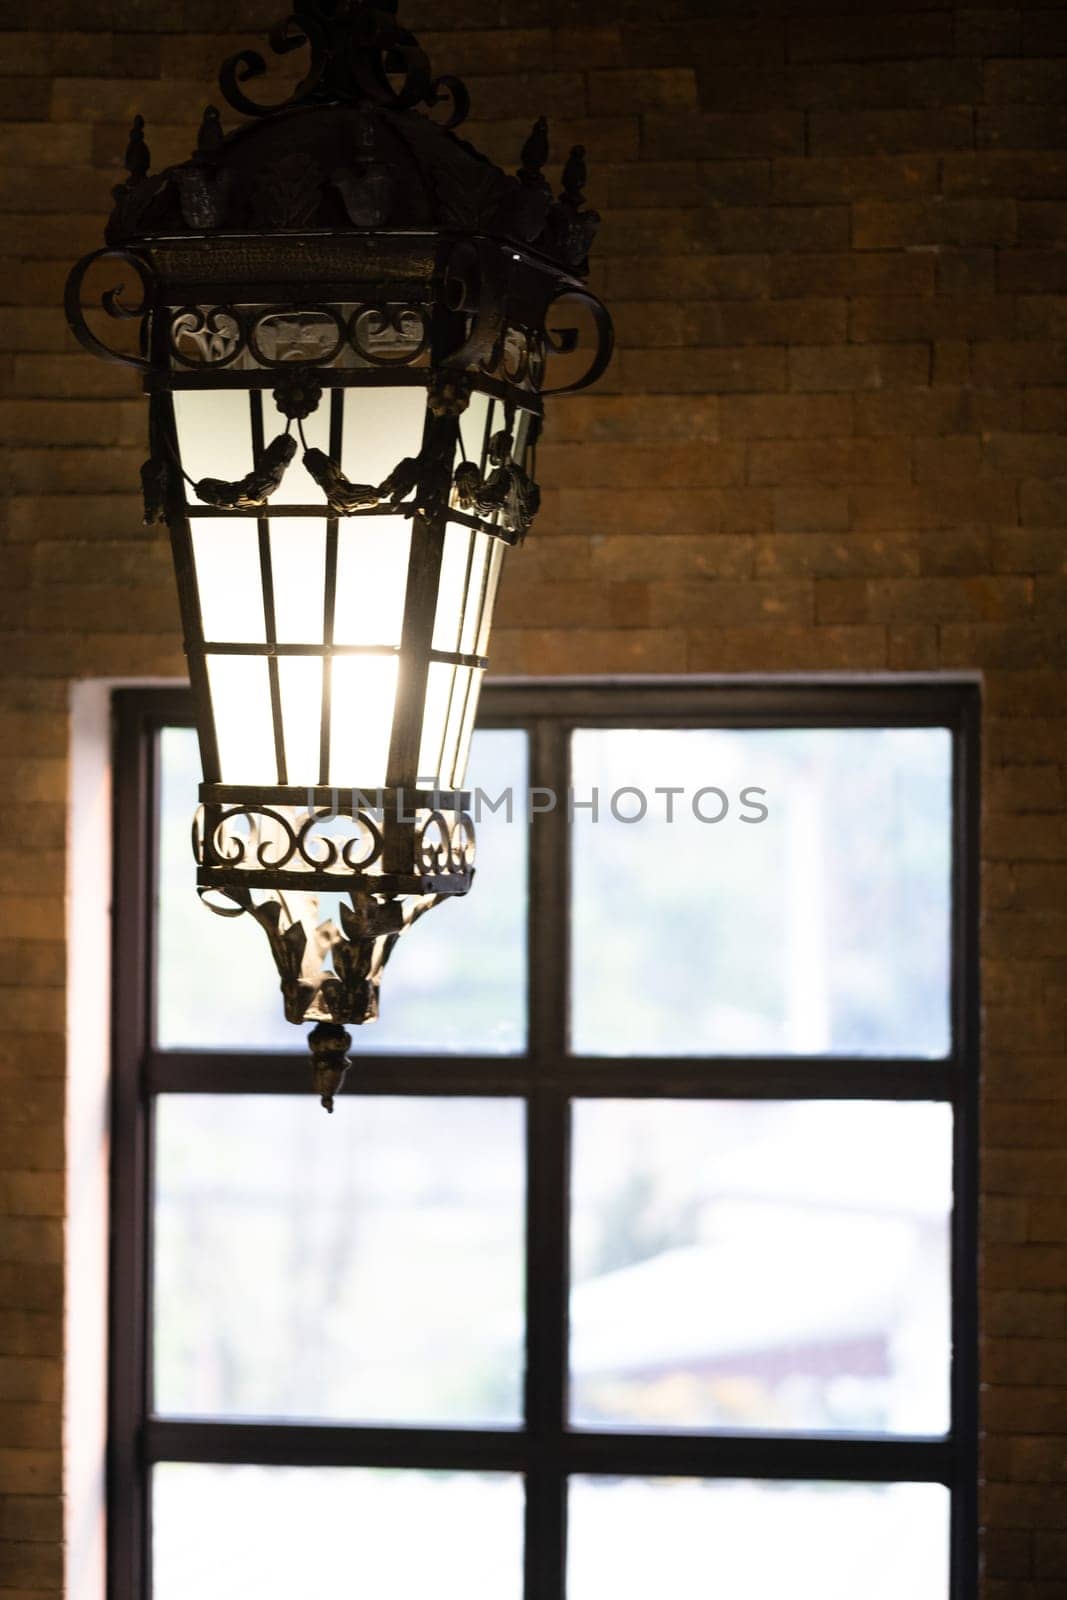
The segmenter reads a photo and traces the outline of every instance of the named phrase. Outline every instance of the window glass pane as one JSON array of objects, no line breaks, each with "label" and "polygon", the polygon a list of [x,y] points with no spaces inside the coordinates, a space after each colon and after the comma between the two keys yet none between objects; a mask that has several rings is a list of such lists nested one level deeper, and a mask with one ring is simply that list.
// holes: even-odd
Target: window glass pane
[{"label": "window glass pane", "polygon": [[599,791],[599,819],[577,810],[573,852],[572,1041],[579,1054],[822,1054],[942,1056],[949,1048],[950,802],[951,742],[947,729],[678,730],[587,729],[573,735],[573,785],[579,802]]},{"label": "window glass pane", "polygon": [[[469,777],[492,802],[510,789],[514,797],[513,820],[481,803],[476,817],[478,877],[470,895],[437,906],[400,938],[383,978],[380,1021],[351,1029],[355,1051],[510,1053],[523,1049],[526,1033],[526,831],[524,807],[528,740],[521,730],[487,730],[475,735]],[[190,835],[201,771],[194,730],[169,728],[161,733],[160,881],[157,932],[157,1039],[162,1048],[263,1048],[304,1050],[304,1033],[284,1020],[276,970],[263,932],[250,917],[215,917],[196,897]]]},{"label": "window glass pane", "polygon": [[291,1468],[166,1463],[153,1471],[153,1538],[154,1600],[330,1600],[503,1600],[520,1600],[522,1589],[522,1480],[508,1474],[454,1474],[375,1469]]},{"label": "window glass pane", "polygon": [[719,1480],[632,1480],[577,1478],[571,1482],[568,1551],[568,1600],[648,1600],[655,1595],[680,1600],[900,1600],[948,1600],[949,1495],[941,1485]]},{"label": "window glass pane", "polygon": [[524,1278],[524,1118],[518,1100],[343,1096],[330,1119],[311,1096],[161,1096],[157,1123],[154,1332],[156,1409],[164,1415],[309,1418],[407,1423],[514,1423],[520,1415]]},{"label": "window glass pane", "polygon": [[917,1102],[584,1101],[575,1105],[571,1323],[572,1415],[580,1423],[737,1430],[938,1433],[948,1429],[951,1112],[947,1106]]}]

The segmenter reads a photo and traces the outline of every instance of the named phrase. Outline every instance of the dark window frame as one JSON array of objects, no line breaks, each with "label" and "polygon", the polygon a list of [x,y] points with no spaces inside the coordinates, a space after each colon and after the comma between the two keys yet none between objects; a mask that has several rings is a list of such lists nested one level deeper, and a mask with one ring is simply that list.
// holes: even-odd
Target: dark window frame
[{"label": "dark window frame", "polygon": [[[307,1093],[303,1049],[271,1060],[252,1052],[159,1051],[152,1041],[159,729],[193,723],[188,689],[121,689],[114,695],[115,797],[113,1044],[108,1485],[108,1600],[151,1600],[149,1483],[152,1465],[162,1460],[506,1470],[525,1476],[525,1598],[563,1600],[565,1575],[567,1477],[573,1473],[939,1482],[952,1490],[950,1600],[968,1600],[977,1583],[978,1356],[977,1249],[979,1031],[978,955],[980,693],[976,682],[945,679],[730,681],[659,679],[495,681],[484,688],[479,727],[523,727],[529,735],[530,783],[566,789],[569,734],[574,727],[947,727],[952,737],[951,1050],[944,1060],[891,1059],[667,1057],[653,1060],[569,1057],[566,1034],[569,830],[565,807],[536,818],[529,837],[528,1048],[523,1057],[362,1056],[345,1094],[516,1096],[527,1104],[527,1353],[525,1425],[510,1429],[185,1421],[152,1417],[150,1401],[152,1119],[157,1093]],[[601,1097],[937,1100],[954,1107],[951,1431],[945,1439],[582,1430],[566,1427],[568,1150],[571,1100]]]}]

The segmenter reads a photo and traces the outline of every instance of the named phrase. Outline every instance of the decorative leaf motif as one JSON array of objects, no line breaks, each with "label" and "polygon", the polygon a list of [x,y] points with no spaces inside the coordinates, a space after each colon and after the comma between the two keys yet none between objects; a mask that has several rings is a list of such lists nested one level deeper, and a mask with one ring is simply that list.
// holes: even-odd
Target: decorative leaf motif
[{"label": "decorative leaf motif", "polygon": [[144,507],[144,526],[150,526],[165,522],[165,504],[168,485],[168,463],[164,457],[153,455],[144,462],[141,468],[141,476]]},{"label": "decorative leaf motif", "polygon": [[231,482],[208,478],[200,480],[195,486],[195,493],[202,502],[226,509],[253,509],[265,503],[281,484],[285,471],[296,453],[296,441],[287,433],[278,436],[267,446],[253,470],[238,482]]},{"label": "decorative leaf motif", "polygon": [[525,537],[540,506],[540,489],[531,477],[512,458],[512,440],[508,431],[500,431],[489,442],[489,460],[493,470],[483,479],[476,465],[469,462],[461,464],[456,470],[454,481],[455,496],[460,508],[488,518],[498,514],[503,527],[521,539]]},{"label": "decorative leaf motif", "polygon": [[416,458],[404,458],[387,478],[378,486],[353,484],[330,456],[315,447],[304,452],[303,463],[310,475],[326,496],[329,509],[334,515],[343,516],[365,508],[372,508],[387,500],[397,505],[414,487],[417,481],[419,464]]}]

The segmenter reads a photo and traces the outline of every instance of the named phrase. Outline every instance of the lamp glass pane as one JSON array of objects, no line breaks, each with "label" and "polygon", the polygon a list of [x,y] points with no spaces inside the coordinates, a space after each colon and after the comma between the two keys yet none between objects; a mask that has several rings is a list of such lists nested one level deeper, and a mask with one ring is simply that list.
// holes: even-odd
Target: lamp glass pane
[{"label": "lamp glass pane", "polygon": [[[280,485],[271,497],[271,504],[311,506],[324,504],[325,496],[303,465],[303,450],[296,424],[290,422],[278,409],[269,391],[262,391],[264,416],[264,441],[268,446],[274,438],[290,429],[297,442],[297,451],[285,472]],[[308,446],[328,453],[329,445],[331,393],[325,390],[318,407],[301,425]]]},{"label": "lamp glass pane", "polygon": [[460,653],[473,654],[476,646],[482,609],[489,572],[490,544],[500,543],[481,531],[473,535],[470,565],[459,646]]},{"label": "lamp glass pane", "polygon": [[335,643],[399,646],[403,623],[412,524],[406,518],[389,516],[343,519],[339,522],[336,591],[333,635]]},{"label": "lamp glass pane", "polygon": [[482,679],[484,675],[483,669],[471,669],[463,716],[460,726],[451,779],[452,784],[458,786],[464,782],[468,763],[471,742],[478,704]]},{"label": "lamp glass pane", "polygon": [[434,649],[451,652],[458,650],[471,557],[473,533],[466,526],[452,523],[448,525],[445,531],[432,645]]},{"label": "lamp glass pane", "polygon": [[279,689],[284,735],[284,744],[288,784],[310,787],[318,783],[320,767],[320,727],[323,667],[319,657],[281,657],[278,661]]},{"label": "lamp glass pane", "polygon": [[246,643],[264,643],[266,635],[257,525],[252,519],[193,518],[190,525],[204,639],[209,642]]},{"label": "lamp glass pane", "polygon": [[270,538],[276,638],[279,642],[309,644],[321,642],[323,636],[326,524],[325,519],[309,518],[274,518],[270,524]]},{"label": "lamp glass pane", "polygon": [[523,1487],[521,1478],[507,1474],[435,1473],[405,1470],[166,1463],[153,1468],[153,1595],[161,1600],[347,1600],[522,1600]]},{"label": "lamp glass pane", "polygon": [[[241,480],[251,469],[253,464],[249,397],[247,391],[205,390],[176,390],[173,395],[176,428],[182,468],[194,482],[206,477],[229,481]],[[196,504],[197,498],[191,485],[186,485],[186,493],[190,504]]]},{"label": "lamp glass pane", "polygon": [[459,430],[462,446],[457,442],[456,464],[465,459],[483,468],[488,434],[487,424],[491,411],[500,407],[490,396],[480,392],[473,392],[467,408],[460,417]]},{"label": "lamp glass pane", "polygon": [[443,757],[445,733],[452,697],[452,691],[457,668],[444,663],[431,663],[429,667],[417,775],[420,784],[431,788],[448,782],[443,772]]},{"label": "lamp glass pane", "polygon": [[340,655],[333,658],[331,692],[331,743],[328,781],[332,784],[359,788],[365,792],[385,785],[396,692],[398,661],[395,656]]},{"label": "lamp glass pane", "polygon": [[421,449],[426,411],[426,392],[423,386],[398,386],[349,387],[345,392],[342,443],[342,469],[351,482],[376,486],[383,482],[404,457],[418,457]]},{"label": "lamp glass pane", "polygon": [[483,656],[487,655],[497,593],[507,548],[501,540],[493,540],[491,545],[489,573],[480,618],[474,653]]},{"label": "lamp glass pane", "polygon": [[576,1477],[570,1481],[567,1594],[570,1600],[648,1600],[653,1595],[679,1600],[854,1600],[949,1600],[949,1493],[942,1485],[918,1483],[864,1483]]},{"label": "lamp glass pane", "polygon": [[268,666],[266,658],[208,655],[207,666],[222,782],[228,784],[268,785],[278,781]]}]

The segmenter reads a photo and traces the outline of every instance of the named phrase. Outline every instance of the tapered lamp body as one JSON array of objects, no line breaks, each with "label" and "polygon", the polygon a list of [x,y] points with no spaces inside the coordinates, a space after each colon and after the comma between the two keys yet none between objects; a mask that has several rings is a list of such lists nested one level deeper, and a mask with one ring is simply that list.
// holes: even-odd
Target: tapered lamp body
[{"label": "tapered lamp body", "polygon": [[[240,87],[265,65],[253,51],[231,59],[220,75],[224,95],[254,120],[227,136],[209,107],[191,160],[151,178],[142,122],[136,119],[105,248],[77,265],[67,286],[67,318],[93,352],[139,367],[149,399],[149,456],[143,469],[146,518],[169,526],[204,771],[193,837],[198,889],[215,911],[255,916],[271,941],[289,1021],[319,1023],[323,1074],[334,1074],[339,1025],[375,1016],[381,971],[401,930],[441,898],[469,890],[475,842],[463,787],[503,561],[525,537],[539,504],[533,458],[555,356],[572,354],[575,336],[548,326],[562,301],[584,302],[596,330],[588,359],[558,390],[592,383],[611,357],[611,321],[581,279],[597,215],[582,209],[582,152],[572,152],[557,200],[540,170],[548,152],[545,125],[536,125],[514,176],[505,174],[416,107],[450,97],[458,121],[466,94],[455,80],[431,80],[425,58],[388,10],[317,0],[271,47],[310,49],[310,72],[288,103],[262,114]],[[87,273],[114,258],[141,280],[138,306],[104,295],[103,311],[140,325],[138,352],[113,351],[86,322],[81,305]],[[341,891],[337,923],[320,915],[320,896]]]}]

